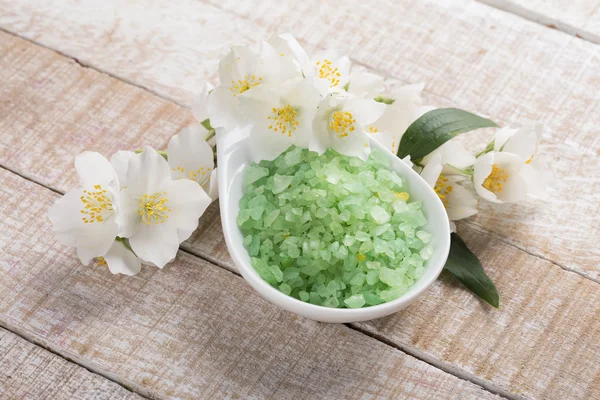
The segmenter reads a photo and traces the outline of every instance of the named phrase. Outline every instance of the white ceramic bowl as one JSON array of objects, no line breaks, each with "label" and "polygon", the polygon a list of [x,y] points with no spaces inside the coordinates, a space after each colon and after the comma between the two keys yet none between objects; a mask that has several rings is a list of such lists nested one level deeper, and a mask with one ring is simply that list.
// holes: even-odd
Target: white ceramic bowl
[{"label": "white ceramic bowl", "polygon": [[236,222],[239,209],[239,201],[243,194],[243,170],[253,162],[247,144],[247,130],[237,130],[229,133],[218,132],[217,137],[219,191],[220,209],[224,236],[231,256],[240,273],[253,288],[265,298],[283,309],[314,320],[335,323],[344,323],[369,320],[379,318],[401,310],[418,298],[435,281],[442,270],[448,256],[450,244],[450,229],[444,206],[435,192],[416,172],[372,139],[370,145],[388,153],[392,161],[392,168],[406,179],[410,195],[412,200],[422,200],[423,211],[428,220],[426,228],[432,235],[433,256],[426,262],[424,275],[402,296],[392,301],[378,305],[356,309],[331,308],[310,304],[286,295],[270,285],[261,278],[251,265],[250,258],[243,244],[243,236]]}]

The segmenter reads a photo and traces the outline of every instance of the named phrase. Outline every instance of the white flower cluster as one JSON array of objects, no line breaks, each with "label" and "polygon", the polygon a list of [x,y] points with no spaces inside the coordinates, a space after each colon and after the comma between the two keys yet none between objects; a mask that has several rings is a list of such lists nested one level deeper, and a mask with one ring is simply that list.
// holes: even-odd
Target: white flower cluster
[{"label": "white flower cluster", "polygon": [[[542,131],[541,125],[526,124],[519,129],[503,128],[497,131],[493,139],[484,150],[475,155],[471,154],[456,140],[450,140],[421,160],[421,168],[415,166],[423,178],[436,192],[443,202],[450,220],[455,221],[469,217],[477,213],[478,197],[494,203],[514,203],[531,198],[543,199],[547,195],[547,191],[552,179],[550,174],[544,171],[535,157]],[[451,223],[453,231],[456,227]]]},{"label": "white flower cluster", "polygon": [[217,189],[213,150],[204,139],[205,133],[196,123],[171,138],[168,147],[168,159],[151,147],[147,147],[137,154],[130,151],[120,151],[113,155],[110,162],[97,152],[84,152],[75,158],[75,167],[80,179],[80,186],[69,191],[50,208],[49,215],[58,239],[62,244],[76,248],[78,256],[83,264],[87,265],[95,258],[102,264],[107,264],[111,272],[133,275],[139,272],[143,263],[157,266],[161,268],[175,257],[180,243],[189,238],[198,225],[198,219],[216,196]]},{"label": "white flower cluster", "polygon": [[[279,34],[264,42],[259,55],[243,47],[235,47],[219,64],[220,85],[210,92],[206,91],[197,104],[204,104],[212,126],[230,131],[241,125],[251,125],[252,152],[256,161],[275,158],[292,144],[320,152],[330,147],[343,154],[358,156],[364,159],[370,150],[367,138],[369,134],[395,155],[403,134],[410,125],[421,116],[435,108],[422,105],[421,95],[424,85],[420,84],[405,86],[395,90],[390,98],[380,96],[384,90],[384,78],[364,71],[351,71],[349,57],[329,50],[310,57],[291,34]],[[448,141],[413,166],[438,194],[445,206],[450,220],[455,221],[477,214],[477,196],[495,203],[511,203],[523,200],[528,196],[543,198],[548,179],[534,158],[541,133],[541,126],[526,125],[520,129],[501,128],[484,152],[472,155],[456,140]]]},{"label": "white flower cluster", "polygon": [[[231,131],[240,126],[250,126],[252,153],[256,161],[274,159],[293,144],[321,153],[330,147],[344,154],[366,158],[369,152],[369,136],[378,141],[392,153],[396,155],[403,134],[414,121],[434,107],[422,106],[421,95],[424,85],[408,85],[395,90],[392,98],[382,97],[385,82],[382,77],[361,70],[351,71],[349,57],[329,50],[310,58],[291,34],[279,34],[262,43],[261,53],[256,54],[244,47],[235,47],[219,64],[219,85],[214,88],[207,83],[191,108],[197,122],[170,139],[166,155],[147,147],[142,152],[119,151],[109,161],[98,153],[84,152],[76,158],[75,165],[81,181],[81,186],[70,191],[53,205],[48,213],[58,238],[63,244],[77,248],[79,258],[86,265],[95,258],[108,265],[111,272],[132,275],[139,271],[143,262],[161,268],[175,257],[179,244],[190,236],[197,227],[199,218],[217,194],[213,149],[205,140],[209,132]],[[534,157],[542,129],[537,126],[527,125],[520,129],[501,129],[484,151],[474,156],[455,140],[448,141],[413,166],[437,193],[443,202],[451,222],[477,214],[477,196],[492,202],[517,202],[529,196],[544,196],[547,180]]]},{"label": "white flower cluster", "polygon": [[205,103],[212,127],[230,131],[241,125],[252,125],[251,133],[252,153],[256,161],[275,158],[292,144],[310,149],[321,153],[330,147],[342,153],[366,158],[369,152],[369,145],[364,131],[372,133],[393,150],[398,144],[399,135],[423,112],[420,108],[420,93],[422,85],[407,86],[399,90],[397,101],[390,107],[373,99],[384,90],[384,81],[382,77],[370,73],[357,71],[350,74],[350,61],[348,57],[332,51],[320,53],[310,58],[292,35],[285,34],[275,36],[263,43],[261,51],[258,55],[243,47],[235,47],[219,64],[219,84],[201,103]]}]

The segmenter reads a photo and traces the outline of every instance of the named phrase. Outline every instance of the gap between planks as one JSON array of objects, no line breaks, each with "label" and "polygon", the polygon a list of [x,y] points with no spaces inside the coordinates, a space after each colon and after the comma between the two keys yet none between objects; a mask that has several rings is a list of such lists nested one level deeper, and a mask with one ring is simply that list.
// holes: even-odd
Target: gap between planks
[{"label": "gap between planks", "polygon": [[[370,337],[384,344],[449,374],[478,386],[485,390],[508,400],[515,400],[520,399],[509,392],[488,383],[484,380],[475,375],[463,372],[458,368],[448,365],[428,355],[424,352],[398,345],[390,340],[381,335],[370,332],[352,323],[343,323],[346,327]],[[186,248],[180,248],[180,250],[186,253],[199,258],[230,272],[235,276],[242,277],[238,271],[232,269],[228,266],[217,259]]]},{"label": "gap between planks", "polygon": [[67,362],[78,366],[93,374],[101,377],[120,386],[124,389],[141,397],[147,399],[151,399],[147,395],[139,392],[121,382],[114,376],[108,372],[104,372],[93,368],[90,363],[85,362],[82,358],[78,360],[66,354],[63,354],[45,345],[39,341],[20,332],[18,329],[0,321],[0,328],[1,328],[34,345],[41,348]]},{"label": "gap between planks", "polygon": [[[408,349],[402,346],[397,345],[380,335],[369,332],[353,324],[348,323],[343,325],[349,329],[353,330],[380,342],[385,345],[460,379],[471,383],[490,393],[497,395],[508,400],[518,400],[519,398],[508,392],[487,383],[483,380],[474,375],[462,372],[460,369],[449,366],[433,357],[428,356],[424,353],[413,349]],[[20,331],[16,327],[10,326],[0,321],[0,327],[18,336],[24,340],[48,351],[69,362],[80,366],[91,372],[117,384],[127,390],[144,398],[151,399],[150,393],[144,392],[140,392],[118,380],[115,375],[96,367],[96,368],[84,358],[61,353],[48,347],[33,337],[29,337],[27,334]],[[239,278],[243,278],[239,272],[230,268],[225,264],[214,258],[180,246],[179,250],[192,256],[200,259],[226,271]],[[18,176],[23,179],[35,184],[60,195],[65,195],[60,191],[40,183],[33,179],[16,172],[0,164],[0,168]]]},{"label": "gap between planks", "polygon": [[569,24],[542,14],[528,9],[508,0],[475,0],[475,1],[488,6],[520,17],[527,20],[544,26],[551,29],[555,29],[564,33],[595,44],[600,44],[600,36],[592,32],[580,29],[575,26]]}]

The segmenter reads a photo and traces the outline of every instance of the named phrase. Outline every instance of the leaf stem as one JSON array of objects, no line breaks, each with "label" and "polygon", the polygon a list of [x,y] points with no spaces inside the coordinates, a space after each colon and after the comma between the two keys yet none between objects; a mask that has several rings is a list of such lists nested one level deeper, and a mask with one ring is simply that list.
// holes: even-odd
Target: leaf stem
[{"label": "leaf stem", "polygon": [[483,155],[488,153],[494,149],[494,140],[492,140],[486,147],[486,148],[475,155],[476,158],[478,158]]}]

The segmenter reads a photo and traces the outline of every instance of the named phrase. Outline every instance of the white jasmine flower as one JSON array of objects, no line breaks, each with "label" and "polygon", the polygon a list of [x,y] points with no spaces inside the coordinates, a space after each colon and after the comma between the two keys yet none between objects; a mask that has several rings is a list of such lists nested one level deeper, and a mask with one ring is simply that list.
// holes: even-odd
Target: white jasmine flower
[{"label": "white jasmine flower", "polygon": [[135,155],[135,152],[122,150],[115,153],[111,158],[110,162],[116,173],[117,174],[119,183],[121,188],[125,188],[126,176],[127,170],[130,159]]},{"label": "white jasmine flower", "polygon": [[78,256],[84,265],[88,265],[93,258],[104,256],[110,249],[118,233],[116,218],[119,211],[119,181],[115,171],[107,159],[98,153],[94,152],[84,152],[75,158],[75,167],[80,179],[80,186],[69,191],[52,206],[48,213],[58,240],[64,245],[76,247]]},{"label": "white jasmine flower", "polygon": [[227,130],[231,130],[243,121],[239,118],[237,107],[240,95],[258,86],[265,84],[278,84],[298,74],[298,72],[285,67],[284,57],[272,52],[260,58],[245,47],[233,47],[231,51],[219,64],[219,75],[220,83],[208,96],[207,106],[212,128],[223,127]]},{"label": "white jasmine flower", "polygon": [[[441,199],[450,220],[455,221],[469,217],[477,213],[477,200],[474,195],[459,183],[466,181],[466,177],[462,175],[447,175],[443,173],[443,156],[446,150],[431,152],[427,163],[421,172],[421,176],[435,191]],[[453,231],[455,230],[455,225],[451,224]],[[451,142],[447,142],[445,145],[441,146],[438,150],[442,147]],[[455,146],[447,146],[450,148]]]},{"label": "white jasmine flower", "polygon": [[204,82],[202,85],[202,89],[200,93],[196,97],[193,102],[191,108],[192,114],[196,121],[200,123],[209,118],[208,111],[208,104],[210,92],[215,88],[208,82]]},{"label": "white jasmine flower", "polygon": [[529,123],[518,129],[504,128],[497,131],[494,140],[494,151],[498,152],[500,151],[515,154],[521,157],[525,162],[520,173],[521,177],[525,180],[528,189],[527,193],[530,197],[537,198],[545,198],[547,194],[547,188],[552,182],[552,176],[540,165],[539,160],[535,157],[543,131],[543,126],[540,124],[535,124]]},{"label": "white jasmine flower", "polygon": [[381,117],[385,109],[385,105],[370,99],[342,97],[326,96],[319,104],[317,113],[313,122],[313,139],[309,147],[311,150],[322,153],[329,147],[345,155],[357,156],[365,160],[368,155],[370,147],[368,143],[368,139],[364,131],[364,127],[371,124]]},{"label": "white jasmine flower", "polygon": [[264,46],[263,54],[269,55],[272,52],[282,57],[282,62],[289,65],[295,70],[299,72],[308,71],[311,67],[310,59],[305,51],[297,41],[294,36],[288,33],[284,33],[282,34],[272,35]]},{"label": "white jasmine flower", "polygon": [[361,69],[356,69],[351,73],[347,87],[348,92],[358,97],[372,98],[383,92],[384,88],[384,78],[378,75],[370,73]]},{"label": "white jasmine flower", "polygon": [[488,201],[499,203],[514,203],[524,199],[527,194],[527,184],[521,175],[521,171],[526,164],[524,159],[518,155],[506,152],[499,152],[497,153],[492,151],[478,158],[474,166],[474,170],[473,181],[477,194]]},{"label": "white jasmine flower", "polygon": [[101,258],[103,262],[107,264],[110,271],[114,274],[122,274],[130,276],[137,274],[141,269],[141,260],[137,258],[133,252],[125,246],[125,244],[120,240],[115,240],[106,254]]},{"label": "white jasmine flower", "polygon": [[348,56],[341,54],[334,50],[330,50],[319,53],[312,58],[310,68],[304,71],[305,77],[316,77],[315,84],[322,96],[328,93],[338,93],[344,91],[344,86],[350,81],[350,60]]},{"label": "white jasmine flower", "polygon": [[206,131],[197,125],[193,125],[185,128],[171,138],[169,142],[167,151],[168,161],[172,179],[189,179],[198,183],[213,201],[218,197],[218,191],[213,151],[212,147],[204,140]]},{"label": "white jasmine flower", "polygon": [[466,150],[462,144],[454,140],[450,140],[445,143],[428,155],[423,158],[421,164],[426,165],[439,154],[439,162],[443,167],[442,172],[445,174],[456,174],[458,173],[457,169],[462,170],[466,169],[469,167],[473,166],[476,160],[475,156]]},{"label": "white jasmine flower", "polygon": [[[365,128],[367,133],[393,153],[397,153],[399,144],[402,136],[408,127],[417,119],[426,112],[433,108],[422,106],[421,93],[424,87],[423,83],[401,87],[393,93],[394,103],[385,106],[385,111],[381,117]],[[349,87],[351,89],[353,84],[351,80]]]},{"label": "white jasmine flower", "polygon": [[248,120],[253,124],[250,143],[253,156],[256,161],[265,159],[271,161],[293,144],[302,147],[308,147],[311,135],[312,123],[320,97],[319,93],[312,84],[312,79],[291,79],[278,86],[270,85],[264,85],[244,95],[240,100],[240,112],[245,114]]},{"label": "white jasmine flower", "polygon": [[144,261],[152,263],[161,268],[175,257],[180,243],[189,237],[198,225],[198,219],[212,201],[196,182],[188,179],[172,180],[168,162],[151,147],[146,147],[142,153],[132,156],[129,162],[126,177],[126,188],[121,191],[121,212],[118,216],[122,237],[129,238],[129,243],[136,255]]}]

